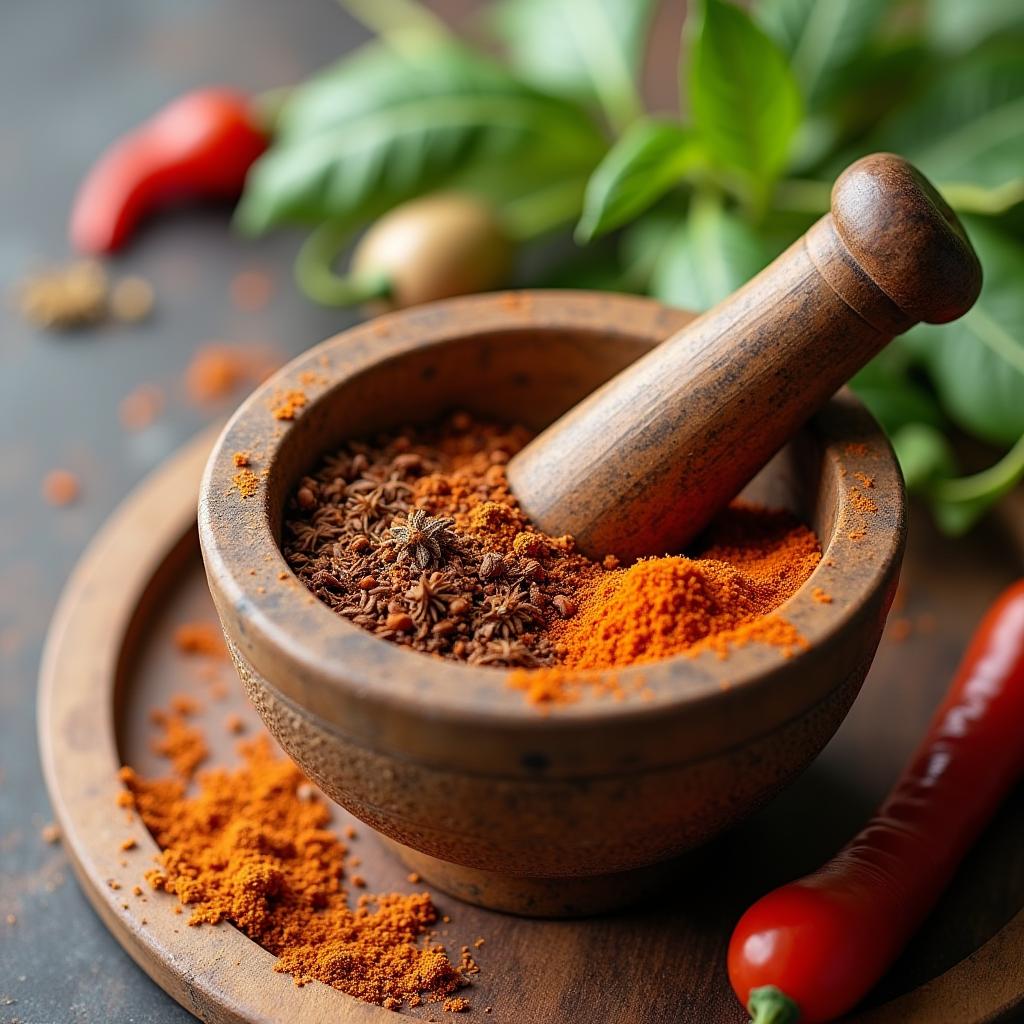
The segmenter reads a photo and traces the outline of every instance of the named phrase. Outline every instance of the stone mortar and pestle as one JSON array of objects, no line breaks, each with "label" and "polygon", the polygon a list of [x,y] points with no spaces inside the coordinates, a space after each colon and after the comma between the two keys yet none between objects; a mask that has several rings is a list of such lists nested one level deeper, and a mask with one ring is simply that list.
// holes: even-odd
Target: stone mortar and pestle
[{"label": "stone mortar and pestle", "polygon": [[[234,415],[212,453],[202,485],[198,523],[207,574],[230,652],[251,701],[282,746],[323,791],[393,843],[409,866],[438,888],[473,903],[526,915],[567,916],[599,912],[637,899],[679,866],[674,859],[748,815],[804,769],[832,736],[851,706],[872,661],[896,586],[905,537],[905,494],[892,450],[874,419],[842,385],[894,337],[920,321],[943,323],[964,314],[980,292],[981,267],[956,217],[922,175],[899,157],[880,153],[856,162],[835,182],[830,212],[746,286],[700,317],[643,298],[576,291],[529,291],[466,297],[390,314],[353,328],[300,356],[255,392]],[[343,441],[414,423],[430,423],[455,408],[540,431],[507,467],[514,492],[536,525],[553,536],[571,532],[585,554],[633,557],[679,551],[736,495],[794,512],[815,530],[824,552],[820,565],[781,611],[808,642],[794,657],[754,643],[722,660],[710,652],[616,671],[619,677],[641,672],[649,700],[586,698],[543,715],[506,684],[502,670],[433,658],[377,638],[322,605],[290,571],[279,547],[286,502],[300,478]],[[232,484],[235,451],[251,452],[260,488],[245,499]],[[309,400],[292,423],[280,423],[269,412],[276,393],[300,388]],[[852,491],[865,476],[873,479],[871,515],[859,510]],[[833,597],[829,604],[813,599],[818,587]]]}]

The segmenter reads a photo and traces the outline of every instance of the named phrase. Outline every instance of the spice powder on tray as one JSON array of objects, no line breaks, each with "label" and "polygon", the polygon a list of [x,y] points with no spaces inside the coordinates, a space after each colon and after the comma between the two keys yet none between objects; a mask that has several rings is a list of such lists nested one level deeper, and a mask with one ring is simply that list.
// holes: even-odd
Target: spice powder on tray
[{"label": "spice powder on tray", "polygon": [[201,707],[192,697],[178,696],[169,709],[154,711],[150,718],[160,730],[152,748],[170,761],[171,775],[147,779],[128,766],[121,769],[118,805],[136,811],[162,850],[156,866],[145,873],[151,888],[177,896],[176,913],[186,907],[189,926],[230,922],[278,958],[274,970],[292,975],[298,986],[317,980],[359,999],[392,1009],[436,1001],[451,1013],[469,1009],[469,1001],[456,995],[480,969],[466,946],[456,964],[431,936],[440,916],[427,892],[361,893],[351,901],[344,882],[360,889],[366,881],[347,870],[357,864],[343,841],[330,830],[331,807],[291,760],[279,755],[266,732],[238,745],[242,763],[235,768],[215,767],[199,772],[193,783],[196,761],[181,755],[207,745],[198,721],[189,726],[193,737],[182,746],[182,717],[197,718]]},{"label": "spice powder on tray", "polygon": [[289,564],[312,592],[338,613],[383,638],[429,654],[476,665],[513,669],[508,681],[537,703],[577,700],[584,685],[616,690],[599,672],[712,649],[724,658],[732,648],[751,642],[770,643],[787,655],[805,643],[796,630],[774,611],[810,577],[822,554],[815,535],[789,513],[736,503],[718,517],[693,555],[650,558],[622,568],[612,556],[598,563],[577,552],[571,536],[551,537],[533,528],[509,488],[505,465],[531,438],[527,430],[480,421],[460,412],[438,425],[348,443],[300,482],[287,510],[283,549]]}]

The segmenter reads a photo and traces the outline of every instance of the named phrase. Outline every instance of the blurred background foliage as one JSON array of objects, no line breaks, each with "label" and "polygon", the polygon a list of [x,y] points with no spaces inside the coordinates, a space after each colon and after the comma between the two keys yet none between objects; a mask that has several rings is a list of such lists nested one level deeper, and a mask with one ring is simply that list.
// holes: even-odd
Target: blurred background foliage
[{"label": "blurred background foliage", "polygon": [[261,233],[287,223],[313,229],[297,267],[299,282],[318,301],[350,302],[359,292],[332,268],[336,255],[362,226],[413,198],[440,190],[468,192],[491,203],[509,237],[519,245],[573,232],[576,246],[556,245],[535,285],[636,291],[694,310],[708,309],[758,271],[828,209],[831,181],[850,161],[875,150],[901,152],[927,174],[962,217],[984,265],[985,285],[976,307],[956,324],[919,326],[895,341],[856,378],[854,386],[891,435],[910,487],[928,500],[940,525],[952,532],[965,531],[1024,475],[1024,4],[1017,0],[759,0],[741,8],[723,0],[693,2],[679,45],[679,110],[649,112],[637,85],[658,0],[497,0],[458,35],[415,0],[344,0],[344,6],[376,32],[376,40],[274,101],[275,142],[251,173],[235,219],[244,232]]}]

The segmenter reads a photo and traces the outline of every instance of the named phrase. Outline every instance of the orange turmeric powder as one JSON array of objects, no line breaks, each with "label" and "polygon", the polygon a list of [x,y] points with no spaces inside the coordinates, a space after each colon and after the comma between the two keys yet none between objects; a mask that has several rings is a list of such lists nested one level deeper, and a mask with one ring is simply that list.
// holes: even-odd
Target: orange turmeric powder
[{"label": "orange turmeric powder", "polygon": [[[188,923],[194,926],[229,921],[277,957],[276,971],[292,974],[297,986],[318,980],[357,998],[394,1009],[429,999],[443,1002],[466,983],[476,964],[454,966],[441,946],[429,944],[425,937],[439,917],[428,893],[360,894],[352,906],[343,885],[347,847],[329,828],[329,807],[291,761],[276,755],[266,734],[240,744],[242,763],[236,769],[215,768],[199,775],[196,795],[188,795],[186,773],[177,771],[170,778],[144,779],[128,766],[121,770],[123,802],[135,808],[161,848],[159,865],[145,875],[153,888],[175,895],[191,912]],[[177,714],[174,710],[153,716],[165,729]],[[453,1005],[469,1006],[458,996]]]},{"label": "orange turmeric powder", "polygon": [[787,513],[736,504],[719,516],[699,557],[680,556],[642,559],[630,567],[587,577],[575,594],[579,610],[570,618],[552,621],[546,630],[562,656],[560,665],[531,671],[515,670],[508,680],[536,703],[564,702],[579,697],[582,682],[619,694],[615,676],[579,674],[647,663],[678,655],[692,656],[710,649],[725,658],[730,649],[755,641],[779,647],[787,655],[806,643],[793,626],[773,612],[806,581],[822,556],[816,536]]}]

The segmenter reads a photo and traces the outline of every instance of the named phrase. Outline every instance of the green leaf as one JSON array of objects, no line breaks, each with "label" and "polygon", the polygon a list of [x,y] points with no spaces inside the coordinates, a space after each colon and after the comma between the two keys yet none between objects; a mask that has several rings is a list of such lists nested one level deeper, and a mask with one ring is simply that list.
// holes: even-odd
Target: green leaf
[{"label": "green leaf", "polygon": [[587,186],[583,212],[576,233],[578,241],[586,242],[631,220],[648,208],[674,186],[686,173],[704,161],[703,146],[693,131],[675,121],[648,119],[634,123],[608,153],[594,172]]},{"label": "green leaf", "polygon": [[691,107],[696,124],[712,155],[721,166],[741,175],[755,206],[763,206],[779,172],[785,166],[793,137],[801,119],[801,100],[795,79],[779,46],[742,10],[721,0],[705,0],[703,15],[692,43],[689,85]]},{"label": "green leaf", "polygon": [[985,281],[976,306],[959,320],[947,325],[918,325],[903,343],[912,348],[933,381],[945,411],[960,427],[994,444],[1014,444],[1024,433],[1024,246],[999,231],[988,222],[974,218],[964,219],[984,269]]},{"label": "green leaf", "polygon": [[729,295],[763,268],[770,261],[770,255],[761,239],[746,222],[724,208],[718,197],[697,195],[692,204],[690,213],[666,241],[652,275],[651,294],[664,302],[699,312],[706,310]]},{"label": "green leaf", "polygon": [[935,427],[924,423],[908,423],[891,434],[891,441],[901,467],[907,487],[917,492],[939,479],[951,477],[957,467],[950,444],[943,432]]},{"label": "green leaf", "polygon": [[572,102],[538,93],[495,64],[457,45],[434,46],[411,60],[373,46],[301,86],[281,110],[276,142],[251,170],[236,217],[243,230],[256,234],[280,224],[358,221],[372,217],[406,199],[439,186],[476,163],[512,160],[532,151],[563,154],[566,164],[596,163],[605,145],[590,117]]},{"label": "green leaf", "polygon": [[503,42],[512,65],[527,80],[542,88],[597,103],[606,110],[613,125],[621,131],[642,111],[635,84],[638,69],[643,57],[648,27],[656,0],[501,0],[489,14],[489,21]]},{"label": "green leaf", "polygon": [[927,8],[928,16],[927,24],[929,37],[941,50],[962,52],[972,48],[987,39],[1002,33],[1024,30],[1024,7],[1019,0],[930,0]]},{"label": "green leaf", "polygon": [[754,18],[781,46],[790,59],[790,66],[800,85],[809,107],[816,110],[834,91],[837,81],[867,48],[890,4],[889,0],[761,0],[754,9]]},{"label": "green leaf", "polygon": [[619,252],[632,289],[650,293],[652,277],[667,246],[673,242],[683,216],[681,210],[672,208],[668,203],[658,206],[625,228],[619,240]]},{"label": "green leaf", "polygon": [[964,184],[994,188],[1021,178],[1024,164],[1024,42],[1018,42],[995,51],[981,52],[940,72],[921,93],[886,119],[872,138],[869,149],[891,149],[903,154],[939,185]]}]

